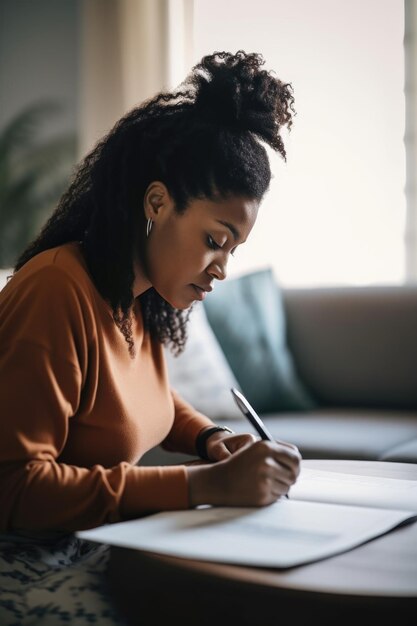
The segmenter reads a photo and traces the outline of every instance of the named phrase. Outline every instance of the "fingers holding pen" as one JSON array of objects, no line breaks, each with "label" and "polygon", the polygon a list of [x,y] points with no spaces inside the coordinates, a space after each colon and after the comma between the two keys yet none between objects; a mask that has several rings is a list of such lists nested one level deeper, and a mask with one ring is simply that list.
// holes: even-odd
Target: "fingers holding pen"
[{"label": "fingers holding pen", "polygon": [[259,446],[262,459],[260,467],[261,471],[265,471],[265,476],[273,482],[275,492],[279,486],[279,495],[283,495],[283,489],[285,489],[285,495],[289,489],[296,481],[300,472],[301,456],[298,450],[295,446],[288,447],[276,442],[263,441],[259,441],[257,445]]},{"label": "fingers holding pen", "polygon": [[211,461],[218,461],[226,459],[237,451],[251,444],[256,441],[256,437],[254,435],[245,433],[241,434],[232,434],[221,432],[215,433],[207,440],[206,447],[208,456]]},{"label": "fingers holding pen", "polygon": [[243,447],[224,460],[201,467],[189,468],[190,476],[190,492],[192,504],[209,504],[225,506],[262,506],[270,504],[286,494],[297,478],[300,470],[301,455],[295,447],[290,447],[274,442],[262,440],[258,440]]},{"label": "fingers holding pen", "polygon": [[300,472],[301,466],[301,455],[298,449],[295,445],[286,443],[287,442],[274,441],[276,442],[263,442],[267,445],[271,446],[271,455],[277,463],[288,469],[292,484],[296,480]]},{"label": "fingers holding pen", "polygon": [[235,473],[236,485],[239,485],[239,476],[244,477],[244,484],[236,491],[236,496],[242,499],[241,505],[262,506],[274,503],[280,496],[285,496],[298,477],[300,469],[300,461],[301,457],[297,449],[289,448],[280,444],[264,440],[258,440],[248,448],[240,452],[239,456],[242,462],[242,467],[234,467]]},{"label": "fingers holding pen", "polygon": [[293,485],[296,480],[292,471],[286,466],[281,464],[271,457],[267,457],[264,462],[265,466],[265,476],[273,482],[284,486],[288,490]]}]

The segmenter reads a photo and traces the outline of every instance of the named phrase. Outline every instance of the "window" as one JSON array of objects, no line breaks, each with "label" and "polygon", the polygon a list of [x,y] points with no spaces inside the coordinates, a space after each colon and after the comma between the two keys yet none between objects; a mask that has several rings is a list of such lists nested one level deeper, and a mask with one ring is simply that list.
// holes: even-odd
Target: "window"
[{"label": "window", "polygon": [[405,161],[404,138],[405,113],[404,92],[404,5],[398,0],[274,0],[227,0],[194,0],[194,61],[215,50],[243,50],[263,53],[267,69],[273,69],[281,79],[292,82],[297,113],[292,131],[286,138],[288,157],[286,165],[275,153],[271,158],[274,177],[251,237],[231,262],[229,274],[238,273],[258,266],[271,265],[281,283],[290,286],[306,286],[340,284],[373,284],[402,283],[405,278]]}]

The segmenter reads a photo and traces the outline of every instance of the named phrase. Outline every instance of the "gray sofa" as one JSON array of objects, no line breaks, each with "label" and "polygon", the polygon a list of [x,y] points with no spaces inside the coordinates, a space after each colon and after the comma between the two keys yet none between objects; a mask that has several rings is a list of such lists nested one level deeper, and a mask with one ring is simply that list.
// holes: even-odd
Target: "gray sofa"
[{"label": "gray sofa", "polygon": [[[297,376],[313,400],[313,407],[260,413],[268,428],[276,438],[293,442],[298,446],[304,458],[319,458],[376,460],[417,463],[417,285],[406,286],[314,288],[279,289],[285,320],[285,339]],[[158,447],[146,453],[140,463],[145,465],[178,463],[193,458],[180,454],[166,452]],[[244,420],[223,420],[224,424],[236,431],[251,430]],[[253,377],[262,376],[262,371],[253,371]]]}]

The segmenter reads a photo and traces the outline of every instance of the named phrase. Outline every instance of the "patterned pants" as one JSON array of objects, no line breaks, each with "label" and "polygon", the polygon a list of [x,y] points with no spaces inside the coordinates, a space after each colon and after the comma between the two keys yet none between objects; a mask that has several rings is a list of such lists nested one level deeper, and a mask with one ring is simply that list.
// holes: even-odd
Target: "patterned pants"
[{"label": "patterned pants", "polygon": [[100,626],[127,626],[112,602],[107,587],[105,573],[109,555],[109,547],[81,540],[72,535],[36,535],[14,534],[0,536],[0,626],[58,626],[62,623],[77,626],[96,624]]}]

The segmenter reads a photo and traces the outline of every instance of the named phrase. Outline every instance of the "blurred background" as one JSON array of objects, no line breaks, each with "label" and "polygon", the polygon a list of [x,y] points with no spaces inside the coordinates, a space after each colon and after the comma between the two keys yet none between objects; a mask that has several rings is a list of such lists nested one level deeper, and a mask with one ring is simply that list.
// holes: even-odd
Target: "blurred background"
[{"label": "blurred background", "polygon": [[287,163],[271,152],[273,179],[250,239],[230,262],[229,276],[270,265],[283,286],[398,284],[417,280],[416,132],[417,0],[159,0],[0,0],[0,266],[6,274],[18,255],[47,218],[68,183],[76,164],[125,112],[160,90],[175,88],[202,56],[219,50],[257,52],[265,57],[265,67],[293,86],[297,113],[291,133],[286,133]]}]

